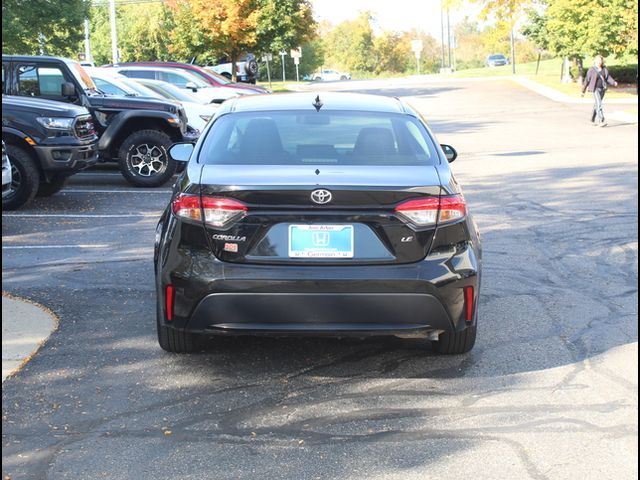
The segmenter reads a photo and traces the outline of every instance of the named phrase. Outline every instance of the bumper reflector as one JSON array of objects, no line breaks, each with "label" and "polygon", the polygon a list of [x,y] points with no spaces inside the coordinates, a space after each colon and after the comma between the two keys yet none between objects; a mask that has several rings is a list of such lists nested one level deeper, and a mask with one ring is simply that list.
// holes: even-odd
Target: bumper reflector
[{"label": "bumper reflector", "polygon": [[173,306],[174,298],[174,287],[171,285],[167,285],[166,288],[165,295],[166,317],[167,321],[173,321],[173,312],[174,304]]},{"label": "bumper reflector", "polygon": [[466,322],[473,322],[474,298],[474,286],[468,286],[464,287],[465,307],[465,318]]}]

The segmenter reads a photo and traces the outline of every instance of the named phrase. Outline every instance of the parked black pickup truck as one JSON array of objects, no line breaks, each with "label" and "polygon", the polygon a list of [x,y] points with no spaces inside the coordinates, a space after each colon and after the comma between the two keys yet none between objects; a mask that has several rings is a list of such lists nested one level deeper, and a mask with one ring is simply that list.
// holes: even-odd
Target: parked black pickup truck
[{"label": "parked black pickup truck", "polygon": [[86,107],[92,116],[99,138],[98,148],[100,160],[117,160],[123,175],[133,186],[154,187],[164,184],[175,173],[177,165],[166,152],[172,143],[184,141],[195,141],[198,132],[188,130],[186,114],[180,104],[152,98],[108,96],[101,93],[80,64],[71,60],[53,57],[17,56],[3,56],[3,94],[60,101]]},{"label": "parked black pickup truck", "polygon": [[15,209],[32,200],[35,195],[46,196],[52,195],[61,189],[67,177],[97,162],[97,148],[98,140],[91,116],[86,108],[54,101],[2,95],[2,136],[12,168],[11,191],[2,198],[2,209]]}]

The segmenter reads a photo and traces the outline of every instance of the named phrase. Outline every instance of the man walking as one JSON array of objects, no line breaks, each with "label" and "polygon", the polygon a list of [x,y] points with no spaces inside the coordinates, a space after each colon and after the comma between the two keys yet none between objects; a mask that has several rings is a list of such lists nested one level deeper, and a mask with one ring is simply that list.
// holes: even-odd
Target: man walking
[{"label": "man walking", "polygon": [[586,89],[593,93],[594,97],[594,105],[591,120],[592,124],[602,127],[607,125],[604,118],[603,105],[603,99],[606,91],[609,85],[618,86],[617,82],[610,75],[607,68],[604,65],[604,57],[598,54],[594,59],[594,66],[589,69],[585,78],[582,88],[582,96],[584,96]]}]

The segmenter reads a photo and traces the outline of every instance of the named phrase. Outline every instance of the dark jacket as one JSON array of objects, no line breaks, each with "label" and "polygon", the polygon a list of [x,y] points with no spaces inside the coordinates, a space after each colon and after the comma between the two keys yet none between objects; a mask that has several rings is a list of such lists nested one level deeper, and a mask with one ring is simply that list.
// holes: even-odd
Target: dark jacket
[{"label": "dark jacket", "polygon": [[599,73],[595,67],[591,67],[588,71],[583,83],[582,90],[582,94],[588,89],[590,92],[594,92],[596,88],[603,89],[607,89],[606,84],[617,86],[617,82],[611,77],[607,68],[603,67]]}]

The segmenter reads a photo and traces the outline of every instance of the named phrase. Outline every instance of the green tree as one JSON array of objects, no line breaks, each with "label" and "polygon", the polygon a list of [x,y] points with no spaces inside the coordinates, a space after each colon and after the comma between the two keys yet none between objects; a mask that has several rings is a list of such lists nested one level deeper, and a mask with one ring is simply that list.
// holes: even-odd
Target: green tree
[{"label": "green tree", "polygon": [[342,22],[327,34],[325,38],[325,64],[330,67],[363,72],[372,72],[375,68],[373,57],[374,46],[373,41],[373,31],[370,23],[372,16],[370,12],[362,12],[355,20]]},{"label": "green tree", "polygon": [[194,20],[195,14],[191,2],[184,0],[171,0],[168,4],[166,19],[167,28],[169,39],[169,51],[174,59],[184,61],[188,61],[194,57],[198,58],[199,63],[216,63],[217,59],[220,55],[219,46],[214,45],[200,22]]},{"label": "green tree", "polygon": [[529,12],[529,24],[523,31],[541,48],[548,49],[556,55],[575,60],[578,65],[581,77],[583,57],[599,54],[606,55],[615,54],[620,56],[626,54],[637,55],[638,51],[638,1],[629,0],[546,0],[546,8],[543,13]]},{"label": "green tree", "polygon": [[375,69],[373,70],[378,74],[388,72],[404,72],[407,67],[407,61],[412,59],[414,55],[408,43],[403,41],[403,35],[400,33],[386,31],[374,38],[373,47],[373,53]]},{"label": "green tree", "polygon": [[316,37],[316,24],[312,14],[312,4],[307,0],[257,0],[258,18],[256,29],[257,37],[256,46],[261,53],[276,53],[282,50],[289,51]]},{"label": "green tree", "polygon": [[74,57],[81,51],[81,43],[84,36],[83,21],[88,16],[89,2],[85,0],[2,0],[2,49],[4,54],[37,54],[41,52],[47,54]]},{"label": "green tree", "polygon": [[512,71],[516,74],[515,27],[516,23],[524,13],[526,7],[531,4],[531,0],[473,0],[483,5],[482,14],[484,18],[491,16],[495,17],[499,22],[508,26],[510,41],[510,45],[512,65]]},{"label": "green tree", "polygon": [[546,27],[549,37],[549,46],[556,54],[577,58],[587,55],[601,54],[605,55],[630,53],[637,54],[638,16],[638,2],[633,0],[548,0],[548,5],[545,12],[546,22]]}]

